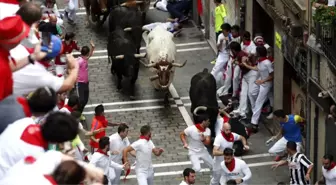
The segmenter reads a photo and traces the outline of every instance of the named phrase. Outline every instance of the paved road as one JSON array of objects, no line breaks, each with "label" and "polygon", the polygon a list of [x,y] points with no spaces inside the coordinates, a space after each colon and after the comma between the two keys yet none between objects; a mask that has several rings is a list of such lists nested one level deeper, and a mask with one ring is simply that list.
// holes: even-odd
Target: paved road
[{"label": "paved road", "polygon": [[[85,14],[82,8],[78,13],[78,21],[75,27],[65,24],[68,31],[74,31],[81,46],[89,44],[90,39],[93,39],[96,45],[96,51],[89,62],[90,84],[90,99],[84,113],[89,121],[91,120],[94,108],[97,104],[104,103],[106,111],[107,117],[114,122],[122,121],[130,124],[130,130],[129,137],[131,142],[135,141],[139,135],[139,130],[141,126],[148,124],[153,128],[153,141],[157,147],[162,147],[166,150],[161,157],[153,157],[153,161],[155,169],[155,184],[160,185],[169,185],[178,184],[182,179],[182,170],[187,167],[191,167],[187,154],[187,151],[183,148],[179,138],[179,133],[191,123],[190,112],[190,101],[188,95],[189,84],[192,76],[206,67],[211,69],[210,61],[216,56],[202,36],[200,31],[191,24],[186,27],[180,37],[174,40],[177,45],[178,53],[177,57],[179,61],[189,60],[187,64],[184,68],[176,70],[175,80],[170,89],[171,94],[170,107],[164,108],[162,100],[162,94],[155,91],[149,82],[148,75],[148,69],[141,66],[138,80],[136,84],[136,94],[137,100],[130,101],[128,96],[116,91],[116,85],[115,80],[110,73],[110,67],[107,62],[106,48],[107,42],[107,26],[98,30],[93,27],[87,28],[84,27],[84,18]],[[250,184],[276,184],[281,181],[287,181],[287,170],[285,167],[273,172],[270,168],[273,158],[267,154],[267,149],[264,143],[271,136],[264,127],[261,127],[261,131],[249,140],[251,150],[243,159],[248,163],[251,168],[253,176]],[[210,174],[207,168],[203,172],[197,175],[197,185],[204,185],[209,183],[210,179]],[[137,182],[133,171],[128,179],[124,184],[134,185]],[[110,128],[107,133],[110,134],[116,132],[116,128]],[[65,8],[61,3],[58,8]]]}]

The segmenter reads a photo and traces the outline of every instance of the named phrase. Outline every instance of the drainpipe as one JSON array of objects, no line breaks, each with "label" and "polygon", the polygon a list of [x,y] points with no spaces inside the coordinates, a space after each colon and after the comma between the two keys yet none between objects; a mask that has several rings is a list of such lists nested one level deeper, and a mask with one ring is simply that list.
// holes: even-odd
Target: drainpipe
[{"label": "drainpipe", "polygon": [[[314,142],[313,161],[314,164],[318,164],[318,141],[319,143],[318,136],[319,138],[318,129],[319,113],[319,107],[317,106],[315,106],[315,110],[314,127],[314,131],[313,129],[314,134],[314,138],[317,138],[313,140],[315,141]],[[315,167],[313,170],[313,182],[317,181],[317,178],[318,168]]]}]

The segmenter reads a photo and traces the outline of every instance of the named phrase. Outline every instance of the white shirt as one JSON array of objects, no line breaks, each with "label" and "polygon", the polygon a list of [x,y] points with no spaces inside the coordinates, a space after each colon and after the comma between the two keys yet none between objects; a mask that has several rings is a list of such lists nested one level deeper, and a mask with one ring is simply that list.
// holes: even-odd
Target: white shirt
[{"label": "white shirt", "polygon": [[[240,135],[237,134],[232,132],[232,141],[228,141],[224,138],[222,134],[217,135],[215,138],[214,143],[213,145],[220,148],[219,149],[220,151],[224,151],[225,148],[231,148],[232,150],[234,142],[239,140],[240,136]],[[214,156],[214,170],[220,170],[220,163],[224,160],[223,156]]]},{"label": "white shirt", "polygon": [[97,167],[100,168],[104,171],[104,173],[108,178],[109,179],[114,179],[116,175],[114,169],[119,169],[120,171],[123,167],[123,165],[121,165],[112,161],[110,161],[109,156],[101,153],[99,152],[95,152],[92,156],[90,162],[90,164],[92,164]]},{"label": "white shirt", "polygon": [[44,153],[48,143],[43,139],[41,133],[40,126],[36,124],[32,118],[24,118],[14,122],[14,123],[9,125],[6,129],[0,136],[0,179],[4,177],[5,173],[9,170],[9,168],[25,157],[29,155],[36,156],[40,155]]},{"label": "white shirt", "polygon": [[[233,170],[231,171],[229,171],[225,164],[225,161],[221,162],[222,174],[221,183],[223,183],[224,185],[225,182],[232,179],[236,179],[240,178],[243,179],[244,182],[239,185],[244,185],[248,184],[245,182],[252,178],[252,176],[251,172],[248,166],[245,161],[242,160],[234,157],[235,161],[235,166]],[[224,180],[224,183],[223,182]]]},{"label": "white shirt", "polygon": [[18,4],[13,4],[0,2],[0,20],[1,20],[7,17],[15,15],[16,13],[19,9],[20,8]]},{"label": "white shirt", "polygon": [[25,95],[36,90],[37,88],[41,87],[48,86],[55,90],[56,92],[59,91],[63,84],[64,80],[64,78],[55,76],[45,69],[45,67],[41,64],[37,62],[36,61],[34,65],[30,64],[19,70],[13,73],[13,79],[14,83],[13,88],[13,94],[18,95]]},{"label": "white shirt", "polygon": [[25,160],[26,158],[21,160],[12,167],[10,169],[7,173],[5,178],[0,181],[0,185],[10,185],[27,184],[42,185],[46,185],[53,184],[42,174],[51,174],[57,167],[61,163],[62,159],[62,153],[57,151],[50,150],[43,154],[38,156],[31,156],[36,162],[31,161],[31,163]]},{"label": "white shirt", "polygon": [[[59,111],[59,112],[63,112],[67,114],[71,115],[71,111],[65,107],[62,107]],[[81,122],[78,122],[79,128],[81,130],[85,129],[84,128]]]},{"label": "white shirt", "polygon": [[[272,62],[270,60],[266,59],[266,60],[259,62],[258,62],[257,66],[261,81],[262,80],[267,79],[270,74],[274,71]],[[262,86],[268,85],[272,85],[272,81],[269,81],[267,82],[261,85],[264,85]]]},{"label": "white shirt", "polygon": [[207,151],[207,150],[202,141],[201,140],[201,134],[202,134],[206,137],[211,135],[211,132],[209,128],[206,128],[205,132],[200,132],[195,125],[191,126],[190,126],[184,130],[184,132],[188,138],[189,154],[190,154]]},{"label": "white shirt", "polygon": [[139,139],[131,144],[131,146],[136,152],[136,165],[135,169],[138,170],[145,170],[145,171],[149,170],[153,170],[152,161],[152,151],[155,147],[155,146],[152,141],[152,140],[147,141],[146,139]]},{"label": "white shirt", "polygon": [[325,184],[328,185],[335,185],[336,183],[336,167],[332,168],[332,169],[327,171],[323,166],[322,168],[322,172],[323,176],[325,179]]},{"label": "white shirt", "polygon": [[127,137],[123,139],[120,137],[119,133],[114,133],[116,134],[112,134],[109,138],[110,138],[110,151],[112,152],[116,151],[120,153],[116,155],[111,154],[110,157],[111,160],[117,163],[122,164],[122,153],[124,149],[130,145],[129,139]]},{"label": "white shirt", "polygon": [[[229,50],[227,49],[229,45],[230,41],[229,40],[227,41],[226,42],[225,37],[223,33],[221,33],[218,37],[217,41],[217,45],[219,45],[221,41],[222,40],[223,40],[222,49],[221,47],[219,53],[222,54],[229,55]],[[232,36],[231,37],[232,39]]]},{"label": "white shirt", "polygon": [[184,180],[178,185],[188,185],[190,184],[186,183]]},{"label": "white shirt", "polygon": [[241,48],[244,52],[248,54],[252,54],[255,55],[256,53],[255,54],[256,50],[256,46],[252,40],[248,46],[244,45],[244,43],[241,43]]}]

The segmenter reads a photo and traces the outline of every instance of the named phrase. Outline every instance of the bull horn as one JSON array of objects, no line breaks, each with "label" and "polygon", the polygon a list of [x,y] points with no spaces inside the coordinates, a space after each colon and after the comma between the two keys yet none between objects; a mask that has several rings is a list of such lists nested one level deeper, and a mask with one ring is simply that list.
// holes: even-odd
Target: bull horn
[{"label": "bull horn", "polygon": [[144,2],[142,1],[135,1],[137,5],[138,4],[142,4]]},{"label": "bull horn", "polygon": [[149,77],[150,81],[153,81],[159,78],[159,76],[158,75],[154,75],[154,76]]},{"label": "bull horn", "polygon": [[196,113],[200,110],[206,111],[207,109],[207,107],[203,106],[198,106],[198,108],[197,106],[193,112],[193,114],[197,116],[198,114]]},{"label": "bull horn", "polygon": [[187,59],[185,62],[181,64],[177,63],[173,63],[171,64],[175,67],[184,67],[187,62]]},{"label": "bull horn", "polygon": [[124,55],[118,55],[113,58],[117,59],[123,59],[124,57]]},{"label": "bull horn", "polygon": [[134,54],[134,57],[137,58],[144,58],[146,55],[146,53],[142,53],[140,54]]},{"label": "bull horn", "polygon": [[132,28],[130,27],[126,27],[128,28],[124,28],[124,31],[132,31]]},{"label": "bull horn", "polygon": [[140,61],[146,68],[150,68],[155,66],[157,64],[155,63],[146,64],[144,63],[143,63],[140,59]]}]

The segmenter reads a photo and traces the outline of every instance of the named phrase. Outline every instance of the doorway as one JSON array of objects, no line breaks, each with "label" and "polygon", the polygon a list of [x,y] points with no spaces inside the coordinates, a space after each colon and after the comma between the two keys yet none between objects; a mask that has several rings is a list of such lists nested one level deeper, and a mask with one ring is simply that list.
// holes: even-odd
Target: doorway
[{"label": "doorway", "polygon": [[256,0],[253,0],[253,34],[252,32],[253,38],[254,38],[256,34],[261,33],[264,38],[266,43],[269,44],[273,49],[274,47],[274,22],[272,19],[260,5]]}]

